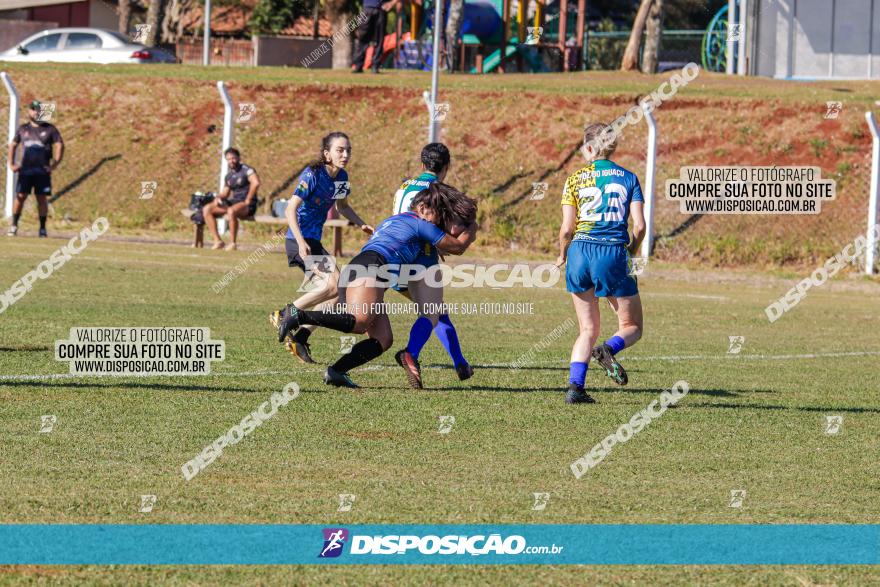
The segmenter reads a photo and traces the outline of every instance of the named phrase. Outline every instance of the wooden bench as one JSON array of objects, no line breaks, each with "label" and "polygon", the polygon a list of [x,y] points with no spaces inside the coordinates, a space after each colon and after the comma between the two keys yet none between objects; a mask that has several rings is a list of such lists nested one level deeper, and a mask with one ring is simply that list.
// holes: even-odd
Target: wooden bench
[{"label": "wooden bench", "polygon": [[[353,223],[346,219],[327,219],[324,224],[325,227],[334,228],[333,243],[333,250],[331,251],[334,255],[341,256],[342,246],[342,229],[346,227],[354,227]],[[285,218],[265,214],[263,215],[256,215],[240,218],[239,221],[253,221],[258,223],[282,226],[286,228],[288,224]],[[193,247],[198,248],[204,247],[204,224],[196,224]],[[226,222],[225,218],[218,218],[218,231],[222,236],[226,231]],[[182,215],[189,219],[196,212],[188,208],[181,210]]]}]

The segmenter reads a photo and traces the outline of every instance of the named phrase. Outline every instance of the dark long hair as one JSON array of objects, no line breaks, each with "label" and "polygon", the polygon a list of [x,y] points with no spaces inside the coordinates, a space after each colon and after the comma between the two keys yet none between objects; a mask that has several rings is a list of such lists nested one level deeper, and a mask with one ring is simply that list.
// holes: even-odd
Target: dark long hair
[{"label": "dark long hair", "polygon": [[429,187],[419,192],[412,201],[411,209],[415,210],[419,204],[423,204],[437,214],[438,221],[437,225],[448,232],[454,224],[461,224],[468,226],[476,220],[477,206],[476,200],[459,191],[453,187],[441,182],[432,182]]},{"label": "dark long hair", "polygon": [[322,138],[320,150],[317,159],[313,160],[308,166],[312,171],[316,171],[321,167],[329,163],[324,156],[324,151],[329,151],[333,140],[340,138],[350,141],[349,137],[343,132],[339,131],[335,131],[328,134]]}]

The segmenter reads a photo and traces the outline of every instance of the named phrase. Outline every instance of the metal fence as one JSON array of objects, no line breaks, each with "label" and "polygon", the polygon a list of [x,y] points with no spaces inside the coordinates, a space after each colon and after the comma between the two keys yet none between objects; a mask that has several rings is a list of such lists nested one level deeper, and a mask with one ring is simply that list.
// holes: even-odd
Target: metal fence
[{"label": "metal fence", "polygon": [[[253,42],[248,40],[224,39],[215,37],[211,39],[211,50],[210,61],[211,65],[227,65],[250,66],[255,64]],[[196,40],[179,41],[177,45],[176,54],[181,63],[188,64],[202,64],[203,54],[203,46],[201,38]]]},{"label": "metal fence", "polygon": [[[619,68],[630,35],[630,31],[622,31],[600,32],[587,32],[584,47],[584,61],[586,69],[597,70],[614,70]],[[664,30],[662,34],[658,58],[661,69],[691,62],[701,63],[701,45],[705,30]],[[642,52],[646,43],[643,37]]]}]

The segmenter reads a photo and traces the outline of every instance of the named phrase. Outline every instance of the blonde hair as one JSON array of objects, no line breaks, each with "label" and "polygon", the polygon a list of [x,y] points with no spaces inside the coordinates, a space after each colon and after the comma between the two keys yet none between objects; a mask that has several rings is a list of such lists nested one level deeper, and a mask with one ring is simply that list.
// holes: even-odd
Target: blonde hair
[{"label": "blonde hair", "polygon": [[617,147],[617,138],[611,126],[604,123],[590,123],[585,126],[584,131],[584,142],[583,144],[584,154],[586,154],[586,148],[588,145],[592,146],[597,158],[608,158],[614,153]]}]

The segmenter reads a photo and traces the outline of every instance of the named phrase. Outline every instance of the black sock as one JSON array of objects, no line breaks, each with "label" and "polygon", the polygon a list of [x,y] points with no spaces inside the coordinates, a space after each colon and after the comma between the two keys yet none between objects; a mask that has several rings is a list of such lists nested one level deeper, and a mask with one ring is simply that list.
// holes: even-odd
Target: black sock
[{"label": "black sock", "polygon": [[39,216],[40,228],[41,230],[45,230],[46,226],[47,216]]},{"label": "black sock", "polygon": [[380,356],[384,351],[381,344],[377,339],[370,338],[361,341],[353,346],[351,352],[345,355],[336,362],[331,367],[338,372],[345,373],[370,361]]},{"label": "black sock", "polygon": [[12,221],[13,226],[18,226],[19,221],[21,214],[19,213],[17,214],[13,214],[13,223]]},{"label": "black sock", "polygon": [[308,339],[312,332],[311,330],[304,328],[299,328],[295,334],[293,335],[293,339],[298,342],[302,344],[307,343]]},{"label": "black sock", "polygon": [[344,313],[334,313],[323,311],[308,311],[300,310],[298,313],[300,324],[316,325],[347,333],[354,331],[356,320],[352,314]]}]

